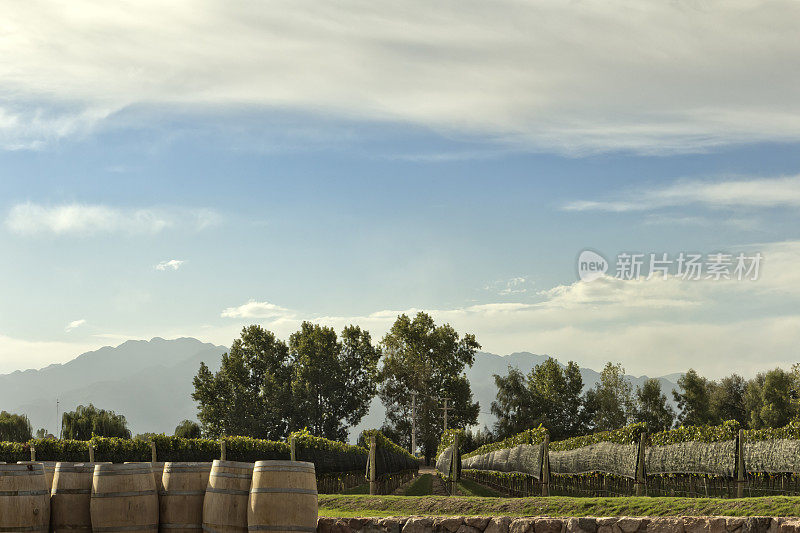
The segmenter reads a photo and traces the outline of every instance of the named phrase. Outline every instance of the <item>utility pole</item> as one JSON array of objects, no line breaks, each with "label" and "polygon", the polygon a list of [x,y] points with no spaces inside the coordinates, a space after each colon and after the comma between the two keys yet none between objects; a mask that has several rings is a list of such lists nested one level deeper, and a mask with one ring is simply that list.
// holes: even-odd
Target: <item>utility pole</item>
[{"label": "utility pole", "polygon": [[412,408],[411,431],[411,454],[416,457],[416,402],[417,392],[413,390],[412,395]]},{"label": "utility pole", "polygon": [[447,403],[448,403],[449,398],[444,397],[446,398],[442,398],[444,405],[442,408],[444,412],[444,431],[446,432],[448,428],[448,411],[454,408],[448,407]]}]

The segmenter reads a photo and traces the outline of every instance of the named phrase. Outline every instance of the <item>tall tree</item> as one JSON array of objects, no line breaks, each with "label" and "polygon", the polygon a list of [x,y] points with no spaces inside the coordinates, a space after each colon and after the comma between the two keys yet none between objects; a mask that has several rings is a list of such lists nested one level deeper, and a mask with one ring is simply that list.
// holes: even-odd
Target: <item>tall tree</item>
[{"label": "tall tree", "polygon": [[26,415],[13,414],[5,411],[0,411],[0,442],[4,441],[19,442],[28,442],[32,437],[32,427],[28,418]]},{"label": "tall tree", "polygon": [[581,416],[582,404],[581,394],[583,383],[578,365],[571,360],[565,368],[561,367],[555,359],[548,357],[543,363],[534,367],[529,376],[529,387],[543,411],[544,417],[543,423],[554,440],[558,440],[581,434],[583,429]]},{"label": "tall tree", "polygon": [[635,406],[633,421],[638,422],[645,423],[648,431],[653,432],[661,431],[671,428],[675,417],[674,411],[668,403],[666,395],[662,393],[661,384],[656,378],[650,378],[641,386],[637,386]]},{"label": "tall tree", "polygon": [[534,393],[528,385],[528,379],[517,367],[509,366],[507,376],[493,375],[497,390],[496,398],[491,405],[491,412],[496,418],[494,425],[494,435],[497,439],[501,440],[530,428],[538,426],[543,420],[543,410]]},{"label": "tall tree", "polygon": [[88,440],[93,436],[131,438],[131,433],[127,426],[127,421],[123,415],[117,415],[114,411],[99,409],[91,404],[87,406],[79,405],[75,411],[65,412],[62,419],[63,439]]},{"label": "tall tree", "polygon": [[763,405],[762,391],[765,380],[765,375],[763,372],[757,374],[755,377],[748,381],[745,390],[744,399],[748,420],[748,427],[751,429],[760,429],[766,427],[761,418],[761,412]]},{"label": "tall tree", "polygon": [[761,393],[762,402],[760,416],[764,427],[777,428],[785,426],[796,415],[791,401],[791,391],[794,385],[794,378],[792,374],[779,368],[777,368],[766,373]]},{"label": "tall tree", "polygon": [[677,420],[677,424],[683,426],[695,426],[712,424],[716,423],[710,400],[710,384],[708,380],[700,375],[693,369],[689,369],[677,382],[681,392],[673,389],[672,393],[680,411]]},{"label": "tall tree", "polygon": [[625,378],[625,370],[620,363],[614,364],[609,361],[601,372],[600,381],[595,385],[593,401],[596,405],[594,424],[595,431],[604,431],[617,429],[625,426],[633,414],[634,407],[632,395],[632,386]]},{"label": "tall tree", "polygon": [[734,373],[713,384],[710,388],[710,398],[712,415],[715,423],[719,423],[723,421],[734,420],[738,421],[742,427],[747,427],[749,417],[745,403],[745,394],[747,386],[746,380],[740,376]]},{"label": "tall tree", "polygon": [[343,330],[340,341],[333,329],[304,321],[299,331],[291,335],[289,342],[290,355],[293,361],[292,389],[293,401],[292,411],[293,429],[308,427],[313,434],[335,440],[346,440],[348,427],[358,424],[368,410],[370,401],[376,392],[376,377],[380,351],[372,345],[369,333],[351,325]]},{"label": "tall tree", "polygon": [[195,391],[192,396],[199,404],[198,417],[207,436],[238,435],[278,440],[286,437],[289,431],[307,427],[316,435],[339,440],[346,439],[348,425],[357,424],[368,410],[369,402],[376,392],[375,376],[380,353],[372,346],[369,333],[355,326],[344,328],[340,341],[333,329],[305,322],[299,331],[291,335],[288,347],[272,333],[257,325],[243,328],[241,337],[235,340],[229,352],[223,355],[220,371],[213,374],[203,362],[194,380]]},{"label": "tall tree", "polygon": [[272,333],[257,325],[252,325],[242,329],[241,337],[234,341],[228,353],[223,354],[220,370],[213,374],[203,362],[194,380],[194,392],[191,397],[199,404],[198,416],[205,435],[214,438],[224,435],[237,435],[278,440],[287,435],[291,413],[291,382],[292,370],[287,346]]},{"label": "tall tree", "polygon": [[413,320],[404,314],[399,316],[380,344],[384,357],[379,376],[379,395],[386,408],[386,416],[388,424],[405,434],[410,441],[410,419],[413,393],[417,394],[417,441],[423,451],[428,462],[434,456],[443,427],[443,399],[448,397],[448,427],[467,427],[476,423],[480,405],[473,401],[470,385],[463,368],[473,365],[476,350],[480,348],[473,334],[466,334],[462,337],[448,324],[437,326],[429,315],[420,311]]},{"label": "tall tree", "polygon": [[201,437],[201,428],[199,424],[193,421],[184,419],[176,428],[175,427],[174,436],[184,438],[197,438]]}]

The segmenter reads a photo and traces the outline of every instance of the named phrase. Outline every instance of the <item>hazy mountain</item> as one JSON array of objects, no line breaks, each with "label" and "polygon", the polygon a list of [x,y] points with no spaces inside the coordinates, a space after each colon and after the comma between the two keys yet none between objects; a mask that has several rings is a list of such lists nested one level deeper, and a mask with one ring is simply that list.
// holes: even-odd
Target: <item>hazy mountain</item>
[{"label": "hazy mountain", "polygon": [[18,371],[0,376],[0,409],[28,414],[34,429],[45,427],[51,432],[57,432],[56,413],[56,398],[61,412],[75,409],[76,405],[92,403],[99,408],[110,409],[126,416],[133,433],[149,431],[171,433],[182,419],[196,417],[196,409],[190,397],[192,390],[192,378],[199,367],[200,361],[204,361],[213,369],[218,368],[221,355],[227,348],[187,338],[169,340],[154,338],[149,341],[128,341],[116,347],[104,347],[95,351],[85,353],[64,364],[51,365],[39,370]]},{"label": "hazy mountain", "polygon": [[[27,414],[34,428],[44,427],[52,432],[56,432],[56,398],[61,412],[75,409],[76,405],[92,403],[99,408],[110,409],[126,416],[133,433],[162,432],[170,434],[182,419],[196,419],[196,407],[190,396],[193,389],[192,380],[202,360],[213,370],[219,369],[220,355],[228,349],[191,338],[167,339],[155,338],[148,341],[128,341],[116,347],[107,347],[85,353],[66,363],[49,366],[39,370],[18,371],[0,376],[0,409]],[[505,374],[509,365],[518,367],[525,374],[548,357],[522,351],[504,356],[479,352],[472,367],[467,372],[475,399],[480,402],[479,426],[491,426],[494,421],[489,408],[497,393],[492,374]],[[382,426],[384,419],[384,408],[377,398],[372,401],[370,412],[351,432],[352,441],[362,429]],[[591,369],[581,369],[585,388],[592,387],[599,379],[599,372]],[[660,378],[662,389],[668,397],[680,373]],[[648,377],[626,376],[633,385],[641,385]]]}]

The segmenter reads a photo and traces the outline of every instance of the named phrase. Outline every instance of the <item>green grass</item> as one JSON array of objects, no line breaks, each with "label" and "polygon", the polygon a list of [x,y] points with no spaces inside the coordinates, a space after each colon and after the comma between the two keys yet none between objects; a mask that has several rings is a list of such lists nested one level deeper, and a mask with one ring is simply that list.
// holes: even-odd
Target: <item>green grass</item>
[{"label": "green grass", "polygon": [[362,484],[343,491],[341,494],[347,495],[364,494],[369,495],[369,482]]},{"label": "green grass", "polygon": [[402,496],[369,496],[319,495],[319,511],[321,516],[349,517],[360,516],[368,517],[410,515],[458,515],[551,516],[659,516],[692,515],[755,516],[800,516],[800,497],[771,497],[736,499],[646,497],[616,497],[594,498],[548,497],[517,498],[457,497],[427,496],[416,497]]},{"label": "green grass", "polygon": [[458,483],[458,487],[461,492],[465,496],[490,497],[499,497],[502,495],[491,488],[468,479],[461,479]]},{"label": "green grass", "polygon": [[423,496],[432,494],[433,486],[433,476],[430,474],[424,474],[419,477],[409,486],[405,489],[405,496]]}]

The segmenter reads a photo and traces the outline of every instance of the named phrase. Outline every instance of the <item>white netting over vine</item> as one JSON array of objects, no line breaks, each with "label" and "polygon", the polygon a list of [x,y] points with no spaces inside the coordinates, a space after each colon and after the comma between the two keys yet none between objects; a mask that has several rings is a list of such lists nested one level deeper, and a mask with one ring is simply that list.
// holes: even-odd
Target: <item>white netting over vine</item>
[{"label": "white netting over vine", "polygon": [[646,474],[683,473],[711,474],[732,477],[735,471],[735,440],[727,441],[710,443],[700,442],[684,442],[661,446],[655,446],[646,448],[645,465]]},{"label": "white netting over vine", "polygon": [[481,470],[490,470],[504,472],[515,472],[527,474],[539,479],[541,474],[542,448],[541,444],[532,445],[524,444],[514,447],[480,454],[462,460],[462,468]]},{"label": "white netting over vine", "polygon": [[750,472],[800,473],[800,440],[779,439],[759,441],[744,441],[743,450],[745,469]]},{"label": "white netting over vine", "polygon": [[608,442],[602,442],[568,451],[550,451],[549,455],[550,467],[550,472],[560,474],[578,474],[592,472],[603,472],[631,478],[635,477],[638,445],[634,444],[620,444]]}]

